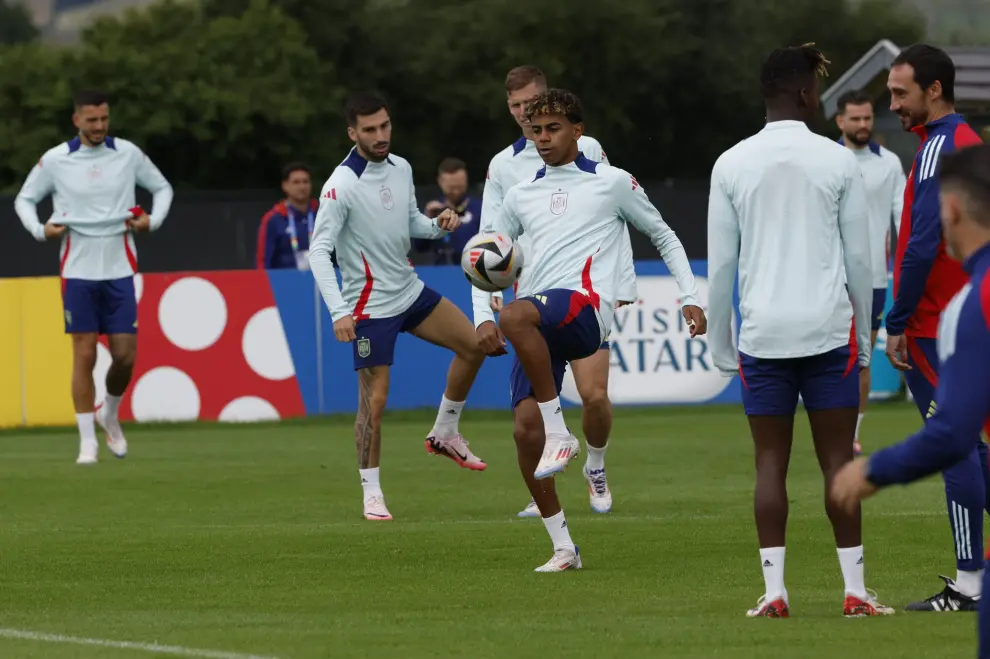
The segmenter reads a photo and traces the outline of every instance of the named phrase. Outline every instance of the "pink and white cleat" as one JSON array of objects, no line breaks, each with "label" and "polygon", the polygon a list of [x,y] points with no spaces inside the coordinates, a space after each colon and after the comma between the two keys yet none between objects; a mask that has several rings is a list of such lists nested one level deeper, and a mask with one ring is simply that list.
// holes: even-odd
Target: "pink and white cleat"
[{"label": "pink and white cleat", "polygon": [[374,495],[367,498],[364,502],[364,516],[366,520],[373,521],[390,521],[393,519],[386,506],[383,495]]},{"label": "pink and white cleat", "polygon": [[483,460],[472,453],[467,442],[459,433],[446,437],[440,437],[432,432],[425,441],[425,448],[429,454],[448,457],[463,468],[478,471],[484,471],[487,466]]},{"label": "pink and white cleat", "polygon": [[104,430],[106,434],[106,443],[112,453],[118,458],[123,458],[127,456],[128,446],[118,419],[108,419],[104,403],[100,403],[95,409],[95,420]]},{"label": "pink and white cleat", "polygon": [[546,573],[562,572],[572,570],[577,570],[582,568],[582,562],[579,550],[575,545],[574,550],[564,549],[556,550],[553,556],[548,562],[534,570],[535,572]]},{"label": "pink and white cleat", "polygon": [[557,473],[562,472],[567,466],[580,452],[580,443],[573,434],[558,436],[546,436],[544,451],[535,471],[534,478],[538,480],[550,477]]}]

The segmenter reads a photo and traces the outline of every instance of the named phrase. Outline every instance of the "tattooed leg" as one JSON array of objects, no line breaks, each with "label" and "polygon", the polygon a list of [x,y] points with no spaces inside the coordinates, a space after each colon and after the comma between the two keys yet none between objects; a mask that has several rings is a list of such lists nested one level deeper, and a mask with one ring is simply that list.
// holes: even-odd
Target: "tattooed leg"
[{"label": "tattooed leg", "polygon": [[379,467],[381,443],[381,421],[387,398],[389,383],[389,367],[384,365],[358,370],[359,402],[355,426],[356,448],[359,470]]}]

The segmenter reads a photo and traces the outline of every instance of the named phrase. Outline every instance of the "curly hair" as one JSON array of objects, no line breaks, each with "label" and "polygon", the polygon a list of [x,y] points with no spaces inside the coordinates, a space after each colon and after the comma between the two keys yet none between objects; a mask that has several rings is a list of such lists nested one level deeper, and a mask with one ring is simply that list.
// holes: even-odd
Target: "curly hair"
[{"label": "curly hair", "polygon": [[533,117],[544,115],[563,115],[572,123],[583,123],[583,108],[580,100],[574,93],[561,89],[549,89],[536,97],[529,105],[525,113],[526,119],[531,121]]},{"label": "curly hair", "polygon": [[760,78],[761,93],[765,99],[776,98],[788,93],[795,93],[803,87],[810,86],[816,77],[828,77],[827,65],[831,63],[820,50],[814,47],[814,43],[807,43],[801,46],[778,49],[771,52],[763,65]]}]

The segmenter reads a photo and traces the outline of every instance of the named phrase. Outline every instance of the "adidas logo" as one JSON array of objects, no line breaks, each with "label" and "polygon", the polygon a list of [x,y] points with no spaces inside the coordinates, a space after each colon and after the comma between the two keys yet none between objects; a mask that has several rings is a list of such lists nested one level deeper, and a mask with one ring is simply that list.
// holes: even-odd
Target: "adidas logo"
[{"label": "adidas logo", "polygon": [[864,559],[862,556],[858,559],[857,564],[857,565],[861,565],[864,563]]},{"label": "adidas logo", "polygon": [[456,415],[457,414],[456,410],[450,409],[451,410],[447,410],[447,413],[452,415]]},{"label": "adidas logo", "polygon": [[767,560],[764,561],[763,566],[764,568],[773,567],[773,566],[772,562],[767,559]]},{"label": "adidas logo", "polygon": [[361,480],[362,485],[363,484],[368,483],[367,479],[363,478]]},{"label": "adidas logo", "polygon": [[562,523],[561,528],[565,528],[567,527],[567,523],[565,519]]},{"label": "adidas logo", "polygon": [[555,414],[560,414],[561,412],[561,408],[558,406],[555,411]]}]

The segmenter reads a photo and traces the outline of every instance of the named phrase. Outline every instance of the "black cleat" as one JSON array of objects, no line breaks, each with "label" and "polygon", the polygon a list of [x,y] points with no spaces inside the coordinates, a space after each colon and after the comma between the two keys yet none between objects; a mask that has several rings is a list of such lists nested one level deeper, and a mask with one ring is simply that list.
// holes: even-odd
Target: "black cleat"
[{"label": "black cleat", "polygon": [[962,612],[977,612],[980,597],[971,598],[960,593],[957,589],[953,580],[943,575],[939,575],[946,585],[942,591],[923,601],[915,602],[907,605],[904,610],[911,611]]}]

